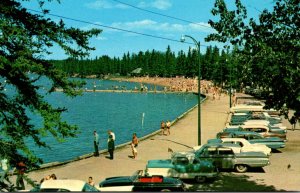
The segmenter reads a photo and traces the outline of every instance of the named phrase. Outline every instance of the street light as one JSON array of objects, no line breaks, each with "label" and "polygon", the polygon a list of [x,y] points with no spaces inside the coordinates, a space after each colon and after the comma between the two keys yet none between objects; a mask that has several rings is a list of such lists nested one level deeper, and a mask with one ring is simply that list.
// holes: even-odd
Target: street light
[{"label": "street light", "polygon": [[188,38],[192,39],[197,48],[198,54],[199,54],[198,61],[198,73],[199,71],[198,78],[198,145],[201,145],[201,96],[200,91],[201,85],[200,80],[201,76],[201,72],[200,67],[201,67],[200,60],[200,42],[199,42],[195,39],[192,37],[188,35],[182,35],[180,42],[185,42],[185,38]]}]

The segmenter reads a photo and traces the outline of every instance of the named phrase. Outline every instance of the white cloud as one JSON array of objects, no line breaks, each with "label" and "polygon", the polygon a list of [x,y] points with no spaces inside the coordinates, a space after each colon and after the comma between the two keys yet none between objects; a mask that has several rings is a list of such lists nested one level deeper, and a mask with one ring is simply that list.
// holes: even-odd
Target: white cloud
[{"label": "white cloud", "polygon": [[199,31],[201,31],[212,32],[210,33],[217,32],[212,28],[211,27],[208,23],[201,22],[197,22],[199,23],[193,23],[189,24],[189,27],[194,30]]},{"label": "white cloud", "polygon": [[171,6],[172,8],[172,5],[170,1],[168,0],[155,0],[152,2],[147,2],[143,1],[138,4],[138,7],[145,8],[155,8],[161,10],[166,10],[170,8]]},{"label": "white cloud", "polygon": [[101,36],[101,34],[94,39],[99,40],[107,40],[107,37],[105,37]]},{"label": "white cloud", "polygon": [[130,22],[117,22],[112,24],[111,26],[115,28],[117,28],[134,31],[146,33],[148,33],[152,31],[163,32],[168,32],[166,33],[175,32],[202,32],[211,33],[215,31],[210,27],[210,25],[209,24],[200,22],[201,23],[189,24],[185,24],[187,25],[174,23],[175,24],[163,22],[165,23],[160,23],[149,19],[145,19],[145,20],[134,21]]},{"label": "white cloud", "polygon": [[153,2],[152,5],[154,7],[161,10],[165,10],[171,7],[173,5],[168,1],[170,0],[157,0]]},{"label": "white cloud", "polygon": [[96,25],[90,24],[87,25],[79,28],[82,30],[86,30],[84,31],[91,30],[92,28],[96,28],[102,30],[104,29],[104,28],[100,26],[96,26],[98,25],[102,25],[102,23],[100,22],[95,22],[94,24]]},{"label": "white cloud", "polygon": [[150,29],[158,23],[156,22],[151,20],[147,20],[148,19],[144,20],[129,22],[123,22],[125,23],[119,22],[114,23],[110,26],[114,27],[128,30],[145,29]]},{"label": "white cloud", "polygon": [[114,4],[105,0],[96,0],[96,1],[89,3],[85,4],[85,6],[91,9],[112,9],[114,8],[125,9],[129,7],[123,4],[117,3],[119,4]]}]

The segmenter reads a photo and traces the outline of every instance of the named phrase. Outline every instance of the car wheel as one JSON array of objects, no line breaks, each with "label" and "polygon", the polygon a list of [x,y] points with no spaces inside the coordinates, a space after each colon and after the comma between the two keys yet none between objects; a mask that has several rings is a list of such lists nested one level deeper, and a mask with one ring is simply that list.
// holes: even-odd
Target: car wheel
[{"label": "car wheel", "polygon": [[237,172],[242,173],[246,172],[248,169],[249,168],[245,165],[236,165],[235,168]]},{"label": "car wheel", "polygon": [[202,183],[206,181],[206,177],[204,176],[197,176],[196,175],[195,180],[197,183]]},{"label": "car wheel", "polygon": [[171,190],[169,189],[162,189],[161,192],[171,192]]}]

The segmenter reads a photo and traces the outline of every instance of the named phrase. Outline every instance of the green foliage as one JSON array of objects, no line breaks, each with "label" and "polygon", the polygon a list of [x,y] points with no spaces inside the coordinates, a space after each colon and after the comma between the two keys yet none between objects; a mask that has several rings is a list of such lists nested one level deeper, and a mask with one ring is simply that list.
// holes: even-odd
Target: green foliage
[{"label": "green foliage", "polygon": [[214,21],[210,20],[209,24],[216,29],[217,33],[209,35],[206,39],[208,41],[217,41],[230,43],[234,48],[231,62],[236,70],[242,75],[238,84],[255,88],[259,88],[269,95],[266,102],[266,108],[282,109],[284,107],[295,110],[296,115],[300,116],[300,103],[299,99],[300,91],[300,66],[299,62],[300,58],[300,44],[299,40],[300,30],[300,5],[298,0],[278,0],[274,1],[274,8],[272,11],[264,10],[260,13],[258,22],[252,18],[248,19],[246,9],[239,0],[236,1],[236,9],[232,11],[228,10],[224,0],[216,0],[215,5],[212,11],[213,15],[219,16],[219,21]]},{"label": "green foliage", "polygon": [[[93,29],[88,31],[84,31],[74,28],[67,28],[63,22],[56,23],[45,17],[50,10],[44,10],[43,5],[46,1],[39,1],[42,11],[45,15],[32,14],[27,10],[16,0],[2,0],[0,8],[0,95],[0,157],[8,159],[13,167],[20,160],[24,161],[29,169],[36,167],[43,161],[34,155],[25,142],[28,139],[33,141],[38,147],[48,147],[42,138],[45,134],[52,135],[59,141],[67,137],[74,137],[77,132],[77,127],[68,124],[61,120],[61,115],[66,109],[53,107],[45,101],[39,89],[46,85],[36,85],[41,78],[46,78],[50,81],[51,85],[47,92],[49,94],[53,92],[56,88],[62,88],[65,94],[69,96],[75,96],[81,93],[77,88],[81,86],[81,82],[70,81],[66,73],[60,70],[51,63],[43,58],[50,53],[48,50],[55,45],[61,48],[68,55],[73,58],[88,56],[88,51],[95,49],[88,45],[89,38],[99,34],[101,30]],[[38,128],[30,123],[29,113],[42,117],[42,127]],[[11,94],[7,94],[4,90],[13,88],[16,91]]]},{"label": "green foliage", "polygon": [[[137,68],[142,68],[141,76],[149,75],[150,76],[172,77],[179,76],[194,77],[198,76],[198,69],[199,59],[198,52],[190,48],[188,51],[187,56],[182,50],[176,56],[169,46],[168,46],[165,52],[159,52],[154,50],[143,52],[141,51],[137,54],[133,53],[133,54],[128,53],[123,55],[122,59],[116,58],[111,58],[107,56],[96,57],[95,59],[76,60],[72,59],[52,61],[53,64],[64,71],[71,76],[77,75],[83,77],[89,75],[96,75],[100,77],[107,74],[118,74],[124,76],[128,75]],[[229,68],[226,62],[228,54],[224,52],[220,56],[220,50],[216,47],[208,47],[206,52],[204,55],[200,55],[201,69],[202,79],[212,80],[221,85],[222,82],[229,82],[225,80],[228,78]]]}]

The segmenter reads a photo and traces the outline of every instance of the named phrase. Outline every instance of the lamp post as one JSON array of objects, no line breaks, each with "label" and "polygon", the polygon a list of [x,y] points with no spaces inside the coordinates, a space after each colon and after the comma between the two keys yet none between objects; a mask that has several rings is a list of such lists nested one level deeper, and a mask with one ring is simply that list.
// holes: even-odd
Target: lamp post
[{"label": "lamp post", "polygon": [[199,54],[198,61],[198,93],[198,145],[201,145],[201,96],[200,92],[201,88],[201,81],[200,83],[201,75],[201,71],[200,66],[201,68],[200,59],[200,42],[199,42],[195,39],[192,37],[188,35],[182,35],[181,40],[181,42],[184,42],[186,37],[192,39],[197,48],[198,54]]},{"label": "lamp post", "polygon": [[232,74],[232,68],[230,63],[230,109],[232,106],[232,76],[231,78]]}]

